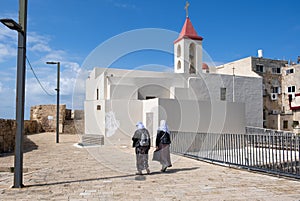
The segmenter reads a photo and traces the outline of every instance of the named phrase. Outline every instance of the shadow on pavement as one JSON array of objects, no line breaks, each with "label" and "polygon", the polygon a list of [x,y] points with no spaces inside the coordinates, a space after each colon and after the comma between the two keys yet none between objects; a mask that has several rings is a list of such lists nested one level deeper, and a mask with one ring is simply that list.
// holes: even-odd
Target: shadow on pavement
[{"label": "shadow on pavement", "polygon": [[65,181],[49,183],[39,184],[25,185],[25,189],[27,187],[32,187],[45,186],[58,185],[63,184],[67,184],[81,182],[85,182],[101,180],[105,180],[117,178],[124,178],[136,176],[135,174],[130,174],[128,175],[123,175],[107,177],[92,178],[88,179],[77,180]]},{"label": "shadow on pavement", "polygon": [[[23,153],[30,152],[30,151],[38,149],[38,145],[36,144],[32,141],[25,135],[24,138],[24,146]],[[0,153],[0,157],[4,157],[14,155],[14,151],[6,153]]]},{"label": "shadow on pavement", "polygon": [[160,172],[162,171],[156,172],[151,172],[150,176],[151,175],[160,174],[171,174],[183,171],[189,171],[199,169],[199,167],[193,167],[189,168],[169,168],[165,171],[167,172]]},{"label": "shadow on pavement", "polygon": [[148,175],[146,174],[142,175],[138,175],[138,176],[134,174],[123,175],[107,177],[92,178],[88,179],[77,180],[65,181],[49,183],[37,184],[25,185],[25,188],[35,187],[44,186],[59,185],[64,184],[68,184],[80,182],[85,182],[101,180],[105,180],[119,178],[123,178],[134,177],[135,180],[144,181],[145,181],[147,176],[149,176],[157,174],[170,174],[182,171],[189,171],[194,170],[200,168],[198,167],[194,167],[190,168],[177,168],[169,169],[165,172],[163,173],[159,171],[160,172],[153,172]]}]

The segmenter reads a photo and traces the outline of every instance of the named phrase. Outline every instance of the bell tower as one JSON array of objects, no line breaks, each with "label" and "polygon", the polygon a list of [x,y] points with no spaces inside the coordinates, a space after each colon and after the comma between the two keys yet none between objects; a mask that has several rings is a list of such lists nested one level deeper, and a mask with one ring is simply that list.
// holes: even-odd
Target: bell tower
[{"label": "bell tower", "polygon": [[176,73],[197,74],[202,72],[202,41],[203,39],[200,35],[199,37],[193,26],[189,17],[188,16],[188,8],[189,4],[188,1],[185,7],[186,11],[186,19],[179,36],[174,42],[174,72]]}]

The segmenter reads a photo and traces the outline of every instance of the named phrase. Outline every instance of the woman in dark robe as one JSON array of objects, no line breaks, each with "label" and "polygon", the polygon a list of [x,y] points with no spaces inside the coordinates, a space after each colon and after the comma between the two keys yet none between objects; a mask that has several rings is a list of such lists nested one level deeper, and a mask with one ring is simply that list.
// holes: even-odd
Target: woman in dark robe
[{"label": "woman in dark robe", "polygon": [[156,150],[159,150],[160,154],[160,158],[159,162],[161,163],[162,167],[161,171],[164,172],[165,172],[168,167],[172,167],[170,155],[170,143],[171,145],[170,135],[167,124],[165,120],[161,120],[160,122],[160,126],[157,132],[156,143]]},{"label": "woman in dark robe", "polygon": [[[137,129],[134,134],[132,138],[133,144],[132,146],[135,147],[136,159],[137,175],[142,175],[142,171],[145,170],[146,170],[147,174],[151,174],[150,173],[148,162],[148,154],[151,144],[150,136],[148,131],[144,126],[142,122],[138,122],[136,125]],[[142,136],[142,135],[146,135],[148,142],[146,146],[141,144]]]}]

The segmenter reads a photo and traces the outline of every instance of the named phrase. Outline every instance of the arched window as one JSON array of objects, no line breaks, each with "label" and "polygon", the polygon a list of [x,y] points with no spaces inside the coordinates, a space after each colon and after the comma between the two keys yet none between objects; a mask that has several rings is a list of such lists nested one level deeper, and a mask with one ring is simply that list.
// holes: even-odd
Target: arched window
[{"label": "arched window", "polygon": [[177,70],[180,70],[181,68],[181,61],[178,61],[177,64]]},{"label": "arched window", "polygon": [[196,51],[195,44],[193,43],[191,43],[189,47],[189,72],[190,74],[194,74],[196,73],[195,64],[195,55]]},{"label": "arched window", "polygon": [[179,44],[177,47],[177,57],[180,57],[181,55],[181,46]]}]

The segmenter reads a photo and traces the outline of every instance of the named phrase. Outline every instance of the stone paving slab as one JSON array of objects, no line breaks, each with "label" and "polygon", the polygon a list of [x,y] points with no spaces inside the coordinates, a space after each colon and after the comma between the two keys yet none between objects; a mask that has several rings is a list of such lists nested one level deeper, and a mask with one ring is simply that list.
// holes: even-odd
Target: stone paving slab
[{"label": "stone paving slab", "polygon": [[[173,166],[164,173],[160,173],[160,165],[156,162],[150,161],[150,168],[152,173],[148,175],[136,176],[134,148],[124,146],[108,145],[97,147],[81,148],[73,145],[81,140],[78,135],[60,135],[60,144],[55,144],[55,133],[44,133],[28,136],[26,140],[37,147],[24,153],[24,166],[27,170],[23,176],[25,188],[15,189],[10,187],[13,183],[13,174],[8,172],[0,172],[0,200],[62,200],[79,201],[108,200],[178,201],[191,200],[286,200],[300,200],[300,182],[241,170],[224,167],[174,155],[172,155]],[[0,167],[5,169],[13,166],[14,156],[0,156]]]}]

